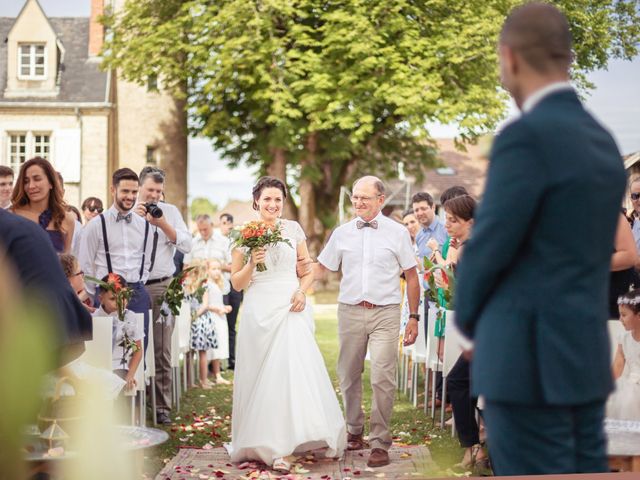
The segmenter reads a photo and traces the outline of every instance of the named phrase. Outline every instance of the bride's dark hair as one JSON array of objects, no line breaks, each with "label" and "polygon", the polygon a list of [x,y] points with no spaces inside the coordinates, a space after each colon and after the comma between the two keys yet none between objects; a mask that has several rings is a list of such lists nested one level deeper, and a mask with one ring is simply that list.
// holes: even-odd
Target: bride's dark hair
[{"label": "bride's dark hair", "polygon": [[283,196],[283,202],[287,197],[287,190],[285,184],[280,180],[274,177],[264,176],[259,178],[252,191],[253,197],[253,209],[258,210],[257,202],[259,199],[262,192],[265,188],[278,188],[282,192]]}]

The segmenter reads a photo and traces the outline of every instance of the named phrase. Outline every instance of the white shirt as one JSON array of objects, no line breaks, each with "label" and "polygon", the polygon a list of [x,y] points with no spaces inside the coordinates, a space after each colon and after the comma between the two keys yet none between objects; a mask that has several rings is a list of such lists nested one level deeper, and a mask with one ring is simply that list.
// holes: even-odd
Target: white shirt
[{"label": "white shirt", "polygon": [[158,206],[163,210],[163,215],[167,221],[176,231],[176,242],[172,243],[163,231],[158,227],[151,225],[150,236],[153,237],[153,233],[157,230],[158,234],[158,241],[153,269],[149,275],[149,279],[159,279],[165,277],[172,277],[176,268],[173,260],[176,249],[185,254],[190,253],[192,246],[192,237],[177,207],[171,204],[162,202]]},{"label": "white shirt", "polygon": [[137,314],[129,310],[125,310],[125,317],[123,322],[119,320],[116,313],[108,314],[100,307],[91,315],[94,317],[112,317],[112,370],[120,369],[129,370],[129,364],[132,354],[130,350],[126,358],[124,358],[124,348],[120,345],[124,338],[125,330],[130,339],[134,341],[143,340],[144,336],[144,331],[138,327],[138,319]]},{"label": "white shirt", "polygon": [[568,82],[555,82],[538,90],[532,94],[524,101],[522,109],[523,113],[531,111],[535,106],[547,96],[553,93],[564,90],[573,90],[573,86]]},{"label": "white shirt", "polygon": [[190,264],[194,260],[203,259],[201,260],[217,259],[222,263],[226,265],[231,263],[230,240],[221,234],[212,233],[212,235],[208,240],[204,240],[201,236],[196,236],[193,242],[193,246],[189,254],[185,255],[184,262],[186,264]]},{"label": "white shirt", "polygon": [[[145,259],[142,277],[140,276],[146,220],[131,211],[131,224],[124,221],[116,222],[118,210],[113,206],[103,213],[105,219],[109,248],[113,271],[123,276],[128,283],[145,282],[148,278],[152,246],[153,232],[150,227],[147,241]],[[78,259],[82,270],[85,274],[100,279],[109,273],[106,258],[100,216],[96,216],[84,227],[81,237],[79,254]],[[90,294],[94,293],[95,287],[91,282],[87,282],[87,290]]]},{"label": "white shirt", "polygon": [[318,261],[329,270],[337,271],[341,268],[343,276],[340,285],[339,302],[354,305],[364,301],[379,305],[401,304],[400,272],[416,267],[416,260],[409,233],[405,227],[379,213],[375,219],[378,223],[378,228],[365,227],[361,229],[357,229],[356,222],[361,219],[357,218],[337,228],[332,234],[327,244],[318,257]]}]

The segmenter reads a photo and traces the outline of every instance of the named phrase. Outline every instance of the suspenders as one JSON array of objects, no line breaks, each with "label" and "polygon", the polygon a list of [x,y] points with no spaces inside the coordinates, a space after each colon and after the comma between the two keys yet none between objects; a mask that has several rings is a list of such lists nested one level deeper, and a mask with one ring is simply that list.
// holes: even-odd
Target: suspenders
[{"label": "suspenders", "polygon": [[[100,214],[103,240],[108,271],[109,273],[113,273],[113,269],[111,259],[108,241],[105,217],[104,219],[104,214]],[[142,259],[139,274],[141,282],[143,276],[146,252],[146,247],[149,231],[149,222],[145,222],[145,231],[143,244]],[[158,239],[157,226],[154,234],[152,251],[151,254],[151,263],[149,271],[151,272],[154,264]]]}]

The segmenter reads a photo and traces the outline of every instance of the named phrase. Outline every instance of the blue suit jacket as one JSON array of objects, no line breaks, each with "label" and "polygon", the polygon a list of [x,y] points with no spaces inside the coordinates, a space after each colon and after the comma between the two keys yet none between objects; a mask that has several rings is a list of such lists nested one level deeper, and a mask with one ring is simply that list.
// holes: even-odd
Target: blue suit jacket
[{"label": "blue suit jacket", "polygon": [[460,264],[456,298],[457,324],[476,341],[472,369],[472,391],[490,400],[522,404],[576,405],[606,399],[612,388],[609,345],[606,322],[609,267],[626,177],[620,154],[612,137],[582,106],[575,92],[566,90],[550,94],[529,112],[505,128],[494,141],[485,193],[478,209],[473,231]]},{"label": "blue suit jacket", "polygon": [[84,341],[92,339],[92,317],[81,303],[64,274],[58,257],[48,236],[39,225],[0,208],[0,250],[4,251],[15,268],[20,284],[26,291],[26,295],[30,302],[37,301],[42,302],[46,311],[51,313],[52,320],[56,322],[55,329],[60,338],[52,339],[50,347],[55,351],[64,346],[67,357],[62,360],[66,362],[79,355],[84,351]]}]

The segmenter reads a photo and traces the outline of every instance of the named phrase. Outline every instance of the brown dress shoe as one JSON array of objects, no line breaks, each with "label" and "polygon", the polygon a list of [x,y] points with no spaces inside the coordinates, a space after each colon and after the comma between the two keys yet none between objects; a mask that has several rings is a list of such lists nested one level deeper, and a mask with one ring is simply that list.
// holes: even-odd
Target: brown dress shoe
[{"label": "brown dress shoe", "polygon": [[354,434],[348,433],[347,438],[347,450],[362,450],[364,447],[364,440],[362,434]]},{"label": "brown dress shoe", "polygon": [[372,450],[367,463],[368,467],[372,467],[372,468],[385,466],[390,463],[388,452],[382,449],[378,448],[371,449]]}]

